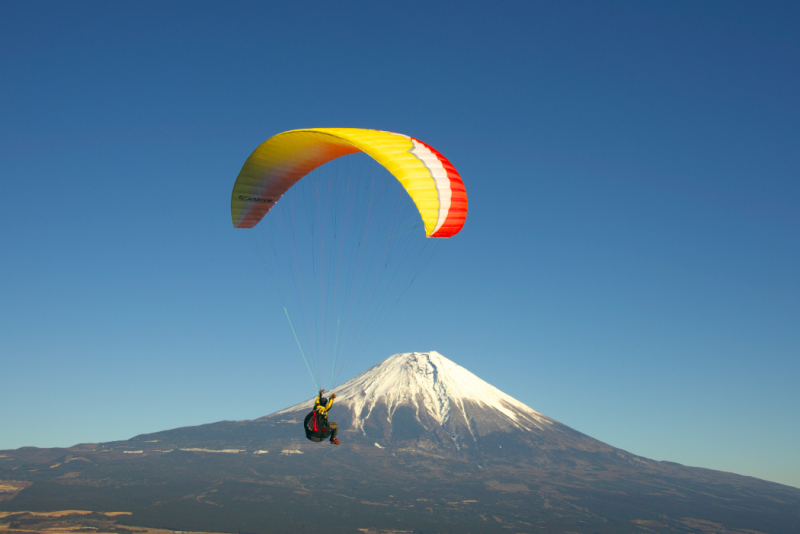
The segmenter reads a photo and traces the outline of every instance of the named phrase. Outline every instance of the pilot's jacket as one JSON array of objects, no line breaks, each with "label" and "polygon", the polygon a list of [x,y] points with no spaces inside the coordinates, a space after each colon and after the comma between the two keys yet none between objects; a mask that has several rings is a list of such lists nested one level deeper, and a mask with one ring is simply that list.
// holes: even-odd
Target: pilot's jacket
[{"label": "pilot's jacket", "polygon": [[326,406],[321,405],[321,395],[317,395],[319,396],[315,399],[314,410],[318,412],[321,415],[327,420],[327,412],[331,407],[333,403],[334,399],[330,398]]}]

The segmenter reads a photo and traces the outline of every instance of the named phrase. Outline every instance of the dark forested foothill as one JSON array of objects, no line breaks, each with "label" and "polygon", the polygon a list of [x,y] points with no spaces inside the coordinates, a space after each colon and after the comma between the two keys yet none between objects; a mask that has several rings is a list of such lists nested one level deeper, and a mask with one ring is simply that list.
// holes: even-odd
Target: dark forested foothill
[{"label": "dark forested foothill", "polygon": [[[515,532],[713,532],[800,533],[800,490],[738,475],[645,460],[623,452],[559,450],[546,443],[516,443],[508,436],[502,454],[482,456],[480,466],[472,457],[449,454],[433,441],[377,446],[365,436],[347,432],[347,446],[336,447],[305,441],[299,422],[281,422],[268,418],[258,421],[220,423],[137,437],[132,440],[64,449],[23,449],[5,452],[0,462],[0,485],[12,480],[27,484],[14,498],[0,502],[0,511],[94,510],[131,512],[115,518],[116,534],[129,534],[119,528],[158,528],[187,531],[268,533],[310,531],[320,521],[330,522],[330,532],[356,532],[358,528],[414,530],[418,532],[495,532],[511,525]],[[20,528],[42,523],[40,519],[24,516],[14,519],[14,528]],[[242,452],[214,452],[210,450],[238,450]]]}]

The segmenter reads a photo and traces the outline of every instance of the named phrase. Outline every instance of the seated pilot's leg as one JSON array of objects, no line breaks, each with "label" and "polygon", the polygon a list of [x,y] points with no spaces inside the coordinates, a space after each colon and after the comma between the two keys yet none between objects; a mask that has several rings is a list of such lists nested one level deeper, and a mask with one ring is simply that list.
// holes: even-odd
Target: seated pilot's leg
[{"label": "seated pilot's leg", "polygon": [[330,438],[332,440],[336,438],[338,431],[338,427],[337,423],[333,422],[329,422],[328,425],[329,429],[331,433]]}]

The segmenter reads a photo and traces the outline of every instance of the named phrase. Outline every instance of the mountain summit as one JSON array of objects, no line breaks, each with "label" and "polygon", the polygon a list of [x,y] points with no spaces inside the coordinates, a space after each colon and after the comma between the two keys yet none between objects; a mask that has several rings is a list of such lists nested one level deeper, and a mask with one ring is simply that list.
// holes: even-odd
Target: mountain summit
[{"label": "mountain summit", "polygon": [[[431,421],[446,429],[462,424],[472,432],[483,434],[493,431],[514,428],[528,430],[552,425],[553,421],[499,390],[437,352],[433,351],[396,354],[332,390],[337,396],[337,403],[348,406],[353,414],[352,425],[362,430],[375,411],[386,411],[390,422],[396,413],[409,408],[413,410],[415,420],[424,426],[423,419]],[[309,409],[314,403],[308,401],[278,413]],[[476,414],[482,421],[474,426]]]},{"label": "mountain summit", "polygon": [[[407,446],[413,444],[429,449],[440,449],[441,453],[481,454],[486,448],[511,450],[530,447],[534,439],[538,444],[598,451],[610,451],[615,449],[569,428],[521,403],[435,351],[396,354],[327,393],[337,393],[337,398],[331,411],[330,419],[337,422],[347,439],[360,438],[376,441],[382,446]],[[286,419],[288,415],[300,419],[313,407],[313,398],[260,420]]]}]

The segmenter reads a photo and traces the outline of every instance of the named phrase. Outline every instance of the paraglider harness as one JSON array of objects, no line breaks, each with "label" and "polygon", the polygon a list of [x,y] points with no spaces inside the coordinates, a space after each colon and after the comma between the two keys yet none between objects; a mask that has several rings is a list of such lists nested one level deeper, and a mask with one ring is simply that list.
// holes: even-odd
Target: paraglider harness
[{"label": "paraglider harness", "polygon": [[327,418],[320,414],[316,410],[312,410],[305,418],[304,425],[307,439],[314,442],[321,442],[326,440],[330,436],[330,432],[328,426]]},{"label": "paraglider harness", "polygon": [[328,404],[327,400],[322,395],[323,391],[320,391],[320,394],[317,398],[318,402],[316,402],[311,412],[304,418],[304,427],[307,439],[314,442],[321,442],[329,438],[331,433],[329,428],[326,414],[320,413],[317,408]]}]

